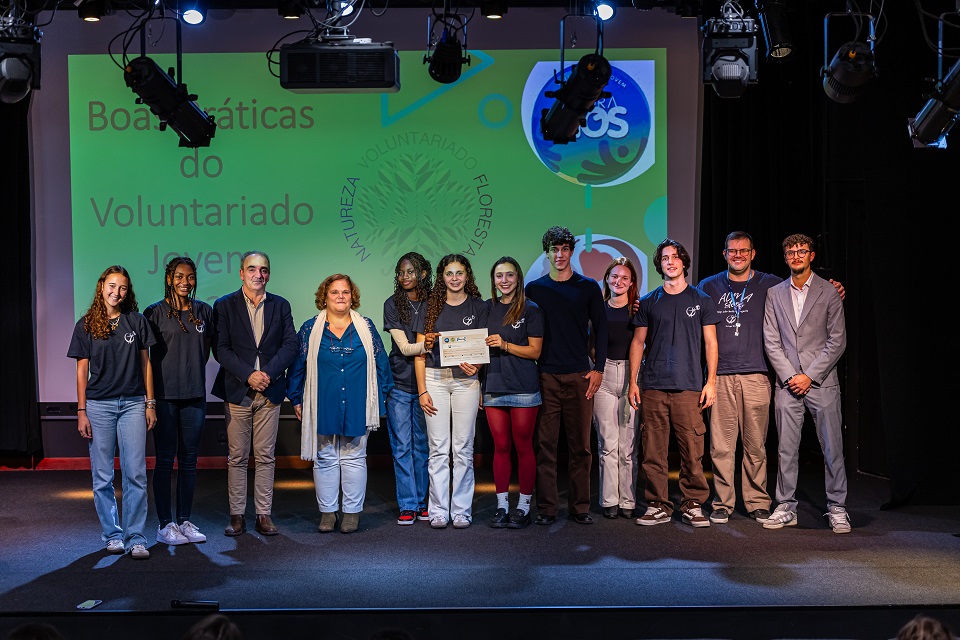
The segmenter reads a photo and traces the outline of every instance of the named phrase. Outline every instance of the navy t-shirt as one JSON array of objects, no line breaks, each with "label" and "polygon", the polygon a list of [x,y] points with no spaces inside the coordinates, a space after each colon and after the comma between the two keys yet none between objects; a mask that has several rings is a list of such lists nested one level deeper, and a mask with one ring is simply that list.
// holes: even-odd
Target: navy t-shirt
[{"label": "navy t-shirt", "polygon": [[[416,342],[416,333],[424,333],[423,326],[427,309],[427,301],[406,302],[410,307],[410,323],[405,325],[401,321],[393,296],[389,296],[385,301],[383,308],[383,329],[388,332],[392,329],[399,329],[403,331],[408,341],[412,344]],[[417,389],[414,366],[414,357],[408,357],[403,355],[396,343],[391,336],[391,347],[389,359],[394,381],[395,387],[401,391],[416,394]]]},{"label": "navy t-shirt", "polygon": [[[497,348],[490,348],[490,362],[486,370],[483,393],[510,394],[527,394],[539,392],[539,376],[536,361],[508,354]],[[505,341],[515,345],[529,346],[529,337],[544,337],[543,315],[538,305],[530,300],[526,300],[524,312],[516,322],[504,325],[504,319],[511,305],[501,303],[496,300],[487,301],[489,307],[488,330],[490,335],[499,334]]]},{"label": "navy t-shirt", "polygon": [[661,286],[641,298],[638,309],[631,321],[635,327],[647,327],[647,333],[641,375],[643,389],[701,391],[703,387],[702,355],[703,351],[703,326],[719,322],[714,303],[710,297],[692,286],[688,286],[678,294],[667,294]]},{"label": "navy t-shirt", "polygon": [[[489,309],[485,301],[479,298],[468,296],[464,302],[454,307],[445,303],[435,323],[434,332],[483,329],[488,327],[488,319]],[[439,342],[435,341],[432,350],[426,354],[426,366],[430,368],[440,368],[440,359]]]},{"label": "navy t-shirt", "polygon": [[143,396],[146,392],[142,371],[140,352],[153,346],[156,341],[148,322],[142,314],[133,311],[122,313],[117,326],[106,339],[95,339],[84,330],[82,316],[76,324],[67,355],[70,359],[89,359],[89,374],[86,391],[86,399],[99,400],[124,396]]},{"label": "navy t-shirt", "polygon": [[[763,322],[766,296],[769,289],[783,280],[778,276],[756,271],[747,283],[728,281],[727,272],[723,271],[701,281],[696,287],[711,297],[715,304],[718,320],[717,335],[719,355],[717,375],[744,373],[765,373],[769,371],[763,345]],[[738,321],[735,306],[742,303]],[[740,328],[735,327],[739,320]]]},{"label": "navy t-shirt", "polygon": [[607,321],[608,338],[607,359],[618,360],[628,360],[630,344],[633,336],[634,326],[630,324],[631,314],[631,304],[618,308],[611,307],[608,300],[605,306]]},{"label": "navy t-shirt", "polygon": [[[168,317],[171,307],[164,299],[148,307],[143,311],[158,342],[149,350],[153,373],[155,398],[169,400],[205,398],[207,393],[205,371],[209,353],[209,345],[213,338],[214,325],[212,307],[203,301],[193,301],[193,314],[200,322],[199,326],[191,321],[189,311],[179,311],[180,323],[175,317]],[[188,331],[183,331],[180,322]]]},{"label": "navy t-shirt", "polygon": [[605,367],[607,342],[607,326],[601,289],[595,280],[575,272],[566,281],[555,281],[547,274],[527,284],[525,289],[527,298],[536,302],[544,314],[545,338],[541,355],[538,364],[541,372],[551,374],[564,374],[585,372],[590,370],[588,338],[592,328],[595,341],[595,360],[593,369],[602,373]]}]

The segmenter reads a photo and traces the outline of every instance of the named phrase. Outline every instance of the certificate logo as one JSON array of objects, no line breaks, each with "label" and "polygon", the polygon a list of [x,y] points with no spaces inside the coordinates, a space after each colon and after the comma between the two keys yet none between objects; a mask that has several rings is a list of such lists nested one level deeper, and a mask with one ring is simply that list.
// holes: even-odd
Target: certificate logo
[{"label": "certificate logo", "polygon": [[[540,130],[540,121],[543,111],[550,108],[555,99],[545,97],[544,93],[558,88],[553,76],[558,63],[542,61],[536,63],[525,84],[521,106],[523,127],[529,145],[545,167],[560,177],[576,184],[602,187],[622,184],[642,174],[654,164],[655,152],[654,120],[655,88],[655,64],[653,60],[611,61],[613,73],[605,89],[613,95],[609,98],[599,100],[586,119],[586,125],[580,128],[576,141],[563,145],[544,140]],[[564,78],[568,78],[575,63],[564,70]]]}]

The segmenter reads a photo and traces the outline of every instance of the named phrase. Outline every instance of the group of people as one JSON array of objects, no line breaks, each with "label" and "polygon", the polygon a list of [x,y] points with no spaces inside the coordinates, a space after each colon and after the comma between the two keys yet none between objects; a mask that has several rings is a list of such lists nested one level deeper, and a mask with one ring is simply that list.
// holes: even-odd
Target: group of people
[{"label": "group of people", "polygon": [[[432,528],[467,528],[473,523],[474,443],[478,411],[484,411],[494,445],[493,470],[498,507],[488,525],[500,529],[553,524],[559,513],[558,453],[561,430],[567,440],[567,513],[576,523],[591,524],[592,430],[597,431],[602,514],[609,518],[634,518],[642,526],[671,521],[674,506],[668,493],[668,447],[672,430],[680,453],[681,520],[697,528],[727,522],[735,507],[735,454],[738,437],[743,444],[742,491],[748,514],[769,529],[797,524],[797,456],[805,410],[812,414],[825,457],[828,515],[833,532],[848,532],[837,363],[846,345],[841,287],[813,274],[814,240],[792,234],[782,242],[790,279],[753,271],[754,245],[746,232],[730,233],[723,248],[728,269],[692,287],[686,281],[691,260],[683,244],[668,238],[657,247],[653,264],[665,284],[639,298],[637,268],[624,256],[611,261],[601,283],[574,271],[571,261],[577,240],[567,227],[554,226],[541,238],[550,273],[526,284],[518,260],[505,255],[490,267],[490,299],[484,300],[466,255],[443,255],[434,272],[425,256],[411,251],[396,261],[394,292],[383,304],[383,330],[391,335],[389,352],[372,320],[359,314],[360,289],[349,275],[338,273],[323,279],[314,296],[318,313],[295,330],[289,301],[267,291],[271,259],[260,250],[241,256],[241,288],[209,305],[196,299],[197,269],[188,257],[176,257],[165,266],[163,298],[140,313],[128,271],[115,264],[100,274],[91,306],[77,322],[67,356],[77,360],[78,430],[89,441],[95,505],[107,552],[149,558],[144,532],[147,516],[146,433],[153,430],[156,452],[153,489],[158,521],[157,541],[175,546],[207,540],[190,518],[206,403],[206,364],[212,352],[220,367],[210,393],[223,400],[228,444],[228,537],[246,532],[248,455],[254,456],[254,529],[266,537],[279,533],[271,518],[280,405],[288,397],[301,424],[301,458],[312,461],[321,532],[356,532],[366,496],[368,439],[385,415],[394,462],[399,526],[427,520]],[[445,332],[486,328],[490,362],[441,365],[440,342]],[[773,367],[779,451],[776,511],[766,490],[766,439]],[[710,493],[702,465],[709,408],[715,498],[708,518],[702,511]],[[115,456],[118,444],[123,488],[122,511],[117,508],[113,485]],[[509,493],[515,455],[519,494],[511,510]],[[637,478],[641,468],[646,511],[637,513]],[[176,513],[171,494],[176,461]]]}]

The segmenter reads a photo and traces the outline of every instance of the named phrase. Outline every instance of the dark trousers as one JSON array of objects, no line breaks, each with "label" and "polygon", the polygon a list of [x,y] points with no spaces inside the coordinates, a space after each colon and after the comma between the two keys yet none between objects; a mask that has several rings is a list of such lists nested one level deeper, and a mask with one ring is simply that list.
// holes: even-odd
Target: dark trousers
[{"label": "dark trousers", "polygon": [[157,422],[153,430],[156,458],[153,476],[153,489],[155,504],[161,528],[172,521],[171,492],[172,472],[175,458],[177,463],[177,510],[176,523],[180,524],[190,519],[196,480],[196,469],[199,449],[205,422],[206,402],[204,398],[180,400],[157,400]]},{"label": "dark trousers", "polygon": [[557,482],[557,453],[561,423],[565,431],[568,451],[568,509],[571,516],[588,512],[590,505],[590,476],[592,463],[591,442],[591,427],[593,400],[586,397],[588,382],[584,377],[588,371],[568,374],[540,374],[542,403],[537,420],[537,469],[536,488],[538,512],[542,515],[557,516],[559,500]]}]

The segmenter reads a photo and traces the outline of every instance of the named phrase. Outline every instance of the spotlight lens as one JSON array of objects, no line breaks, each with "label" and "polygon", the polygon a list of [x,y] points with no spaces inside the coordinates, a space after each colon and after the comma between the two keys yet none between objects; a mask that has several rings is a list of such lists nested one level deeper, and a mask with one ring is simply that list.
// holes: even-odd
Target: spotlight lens
[{"label": "spotlight lens", "polygon": [[195,9],[191,9],[184,12],[182,17],[184,22],[188,24],[195,25],[202,23],[204,19],[204,15],[199,10]]},{"label": "spotlight lens", "polygon": [[608,20],[614,16],[614,10],[613,6],[605,3],[599,3],[596,8],[596,13],[599,18],[604,21]]}]

